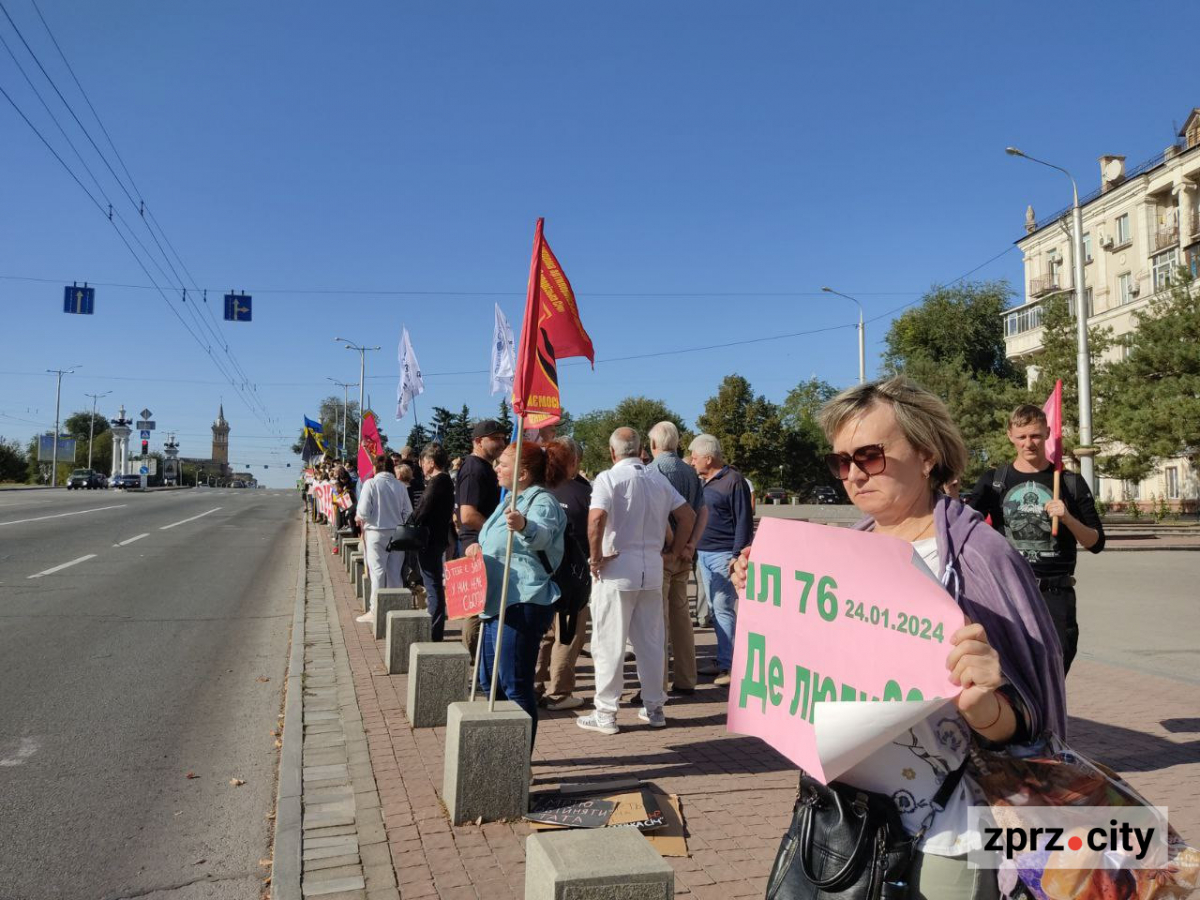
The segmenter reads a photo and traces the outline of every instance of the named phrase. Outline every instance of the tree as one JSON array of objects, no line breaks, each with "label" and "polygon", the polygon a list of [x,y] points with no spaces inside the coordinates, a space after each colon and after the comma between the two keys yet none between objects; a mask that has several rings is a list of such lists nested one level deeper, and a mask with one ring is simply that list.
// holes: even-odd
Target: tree
[{"label": "tree", "polygon": [[[89,428],[93,417],[90,409],[74,413],[66,418],[62,425],[62,432],[73,436],[78,440],[86,442],[89,436]],[[110,428],[108,420],[102,415],[97,413],[94,419],[94,435],[99,436]]]},{"label": "tree", "polygon": [[883,358],[885,367],[894,372],[902,371],[914,359],[920,358],[942,363],[959,359],[971,373],[990,373],[1003,377],[1012,377],[1013,369],[1005,354],[1003,314],[1014,294],[1007,280],[970,282],[950,287],[935,287],[922,298],[919,306],[904,313],[893,321],[886,337],[887,348]]},{"label": "tree", "polygon": [[432,412],[432,439],[441,443],[445,446],[452,437],[454,432],[457,417],[455,413],[448,409],[434,405]]},{"label": "tree", "polygon": [[735,374],[727,376],[722,382],[717,394],[706,401],[704,411],[697,421],[698,428],[716,437],[721,445],[724,459],[754,481],[760,491],[781,481],[788,482],[793,475],[788,475],[802,449],[790,441],[781,419],[781,408],[761,395],[755,395],[749,383],[744,377]]},{"label": "tree", "polygon": [[[359,407],[357,401],[351,400],[347,403],[346,424],[346,434],[343,439],[342,432],[343,398],[331,394],[320,402],[316,420],[322,424],[323,433],[322,442],[331,455],[339,456],[339,443],[347,449],[344,458],[356,459],[359,417]],[[293,453],[298,454],[302,451],[304,440],[304,430],[302,426],[298,438],[291,448]]]},{"label": "tree", "polygon": [[417,452],[432,440],[432,436],[424,426],[418,423],[412,427],[406,439],[406,445],[415,448]]},{"label": "tree", "polygon": [[1138,328],[1120,339],[1127,352],[1126,358],[1112,365],[1098,380],[1104,388],[1102,410],[1106,436],[1120,442],[1126,449],[1103,460],[1106,473],[1134,480],[1146,476],[1158,460],[1183,457],[1195,462],[1200,455],[1200,333],[1200,289],[1185,268],[1169,293],[1153,299],[1145,309],[1134,312]]},{"label": "tree", "polygon": [[497,420],[506,433],[511,435],[514,424],[511,412],[511,407],[507,400],[502,398],[499,405],[499,414]]},{"label": "tree", "polygon": [[805,497],[818,485],[833,485],[836,480],[825,464],[823,458],[831,449],[817,418],[821,407],[838,393],[837,387],[814,377],[790,390],[780,408],[780,419],[787,435],[787,457],[780,486]]},{"label": "tree", "polygon": [[620,427],[632,427],[638,432],[643,442],[647,442],[649,429],[660,421],[670,420],[683,432],[683,419],[662,401],[640,396],[623,398],[614,409],[595,410],[566,423],[567,428],[561,425],[555,430],[559,434],[569,434],[583,446],[584,454],[582,466],[585,471],[594,474],[610,467],[609,440],[613,431]]},{"label": "tree", "polygon": [[468,406],[464,404],[459,413],[454,417],[444,443],[444,447],[451,458],[469,455],[473,447],[471,415]]},{"label": "tree", "polygon": [[25,453],[18,442],[0,437],[0,482],[25,482],[28,476],[27,462]]}]

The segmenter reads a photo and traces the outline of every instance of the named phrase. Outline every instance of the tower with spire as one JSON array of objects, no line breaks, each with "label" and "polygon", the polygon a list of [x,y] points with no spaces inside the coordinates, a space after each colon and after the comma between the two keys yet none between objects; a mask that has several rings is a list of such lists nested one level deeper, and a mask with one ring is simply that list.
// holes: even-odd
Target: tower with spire
[{"label": "tower with spire", "polygon": [[230,427],[223,413],[223,401],[220,406],[218,417],[211,427],[213,436],[211,459],[213,463],[221,466],[224,471],[228,466],[228,438]]}]

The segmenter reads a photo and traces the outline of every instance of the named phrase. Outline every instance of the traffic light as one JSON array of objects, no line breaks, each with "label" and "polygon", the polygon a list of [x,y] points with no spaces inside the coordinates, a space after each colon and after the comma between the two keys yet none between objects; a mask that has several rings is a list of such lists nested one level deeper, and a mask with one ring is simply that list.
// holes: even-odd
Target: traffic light
[{"label": "traffic light", "polygon": [[148,440],[141,440],[142,450],[142,456],[144,457],[148,455]]}]

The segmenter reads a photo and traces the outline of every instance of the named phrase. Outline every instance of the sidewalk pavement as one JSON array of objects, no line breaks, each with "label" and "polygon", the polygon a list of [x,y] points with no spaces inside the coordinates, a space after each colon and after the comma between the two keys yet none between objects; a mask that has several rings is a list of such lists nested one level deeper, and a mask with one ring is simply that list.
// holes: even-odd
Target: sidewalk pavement
[{"label": "sidewalk pavement", "polygon": [[[671,700],[666,710],[670,727],[656,731],[637,721],[634,708],[623,707],[617,721],[623,730],[614,738],[580,730],[574,712],[542,712],[533,763],[534,791],[565,781],[578,782],[634,775],[680,797],[691,857],[667,859],[675,870],[677,895],[716,900],[763,896],[771,863],[790,818],[798,774],[794,766],[759,740],[725,732],[726,690],[705,684],[691,698]],[[445,732],[443,728],[412,730],[404,715],[407,676],[387,676],[380,642],[375,641],[368,626],[357,624],[358,602],[342,570],[331,566],[333,595],[363,725],[400,895],[405,899],[437,896],[446,900],[524,897],[524,842],[531,829],[522,821],[451,827],[441,802]],[[1172,807],[1171,821],[1186,838],[1200,843],[1200,700],[1193,686],[1084,660],[1076,662],[1068,682],[1072,745],[1120,771],[1153,802]],[[590,700],[592,675],[589,659],[580,659],[580,693]],[[696,644],[701,657],[715,653],[715,640],[711,631],[698,631]],[[325,555],[332,551],[324,531],[319,538]],[[637,685],[631,676],[627,697]]]}]

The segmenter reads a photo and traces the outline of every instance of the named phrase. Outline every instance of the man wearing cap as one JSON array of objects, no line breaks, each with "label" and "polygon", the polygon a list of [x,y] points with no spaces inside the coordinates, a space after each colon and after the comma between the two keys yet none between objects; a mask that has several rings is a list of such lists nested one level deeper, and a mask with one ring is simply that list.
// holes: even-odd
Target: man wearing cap
[{"label": "man wearing cap", "polygon": [[[500,501],[500,485],[493,465],[508,444],[508,435],[497,420],[487,419],[475,423],[472,432],[473,446],[471,455],[464,459],[456,477],[456,503],[459,539],[461,552],[478,542],[479,532]],[[462,641],[473,654],[479,620],[472,618],[463,622]]]}]

